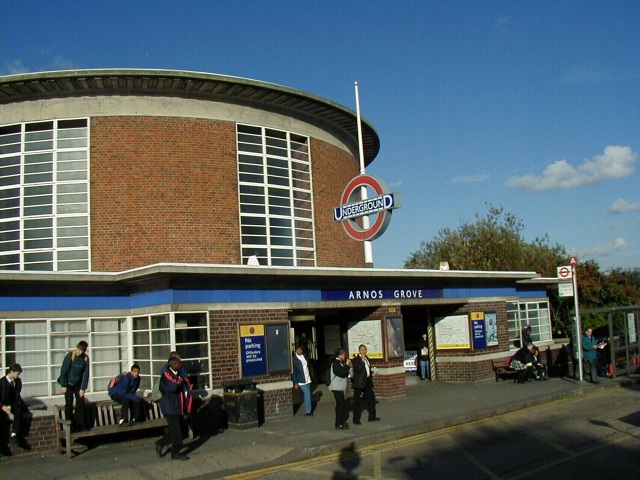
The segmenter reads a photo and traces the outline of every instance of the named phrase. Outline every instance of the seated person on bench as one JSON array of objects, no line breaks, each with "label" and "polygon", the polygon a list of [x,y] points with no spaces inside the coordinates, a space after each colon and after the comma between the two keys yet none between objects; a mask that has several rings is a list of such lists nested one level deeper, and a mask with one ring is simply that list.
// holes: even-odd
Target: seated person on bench
[{"label": "seated person on bench", "polygon": [[545,364],[540,361],[540,353],[538,348],[534,346],[532,351],[533,357],[533,367],[535,372],[536,380],[547,380],[548,378],[547,368]]},{"label": "seated person on bench", "polygon": [[517,383],[525,383],[533,373],[533,368],[534,356],[532,352],[535,347],[532,343],[527,343],[524,347],[520,348],[514,355],[510,364],[511,368],[520,372],[515,381]]},{"label": "seated person on bench", "polygon": [[[130,372],[125,372],[118,376],[119,380],[109,389],[108,394],[112,400],[122,405],[121,416],[119,424],[123,426],[132,426],[137,421],[141,420],[141,412],[142,398],[136,394],[140,384],[140,365],[133,364]],[[131,412],[134,415],[130,416]]]}]

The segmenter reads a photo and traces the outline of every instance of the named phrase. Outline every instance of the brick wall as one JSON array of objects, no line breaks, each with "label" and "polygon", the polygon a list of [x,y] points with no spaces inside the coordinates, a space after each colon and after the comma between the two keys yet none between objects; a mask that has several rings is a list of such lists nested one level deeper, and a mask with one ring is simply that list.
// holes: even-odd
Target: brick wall
[{"label": "brick wall", "polygon": [[267,391],[263,392],[264,418],[270,420],[275,420],[289,418],[293,415],[293,411],[292,388],[286,388],[286,389]]},{"label": "brick wall", "polygon": [[33,449],[29,452],[19,448],[10,447],[13,455],[23,455],[31,453],[43,452],[53,450],[57,448],[57,439],[54,415],[40,415],[34,414],[29,432],[28,440]]},{"label": "brick wall", "polygon": [[[161,262],[240,264],[240,249],[235,122],[167,117],[95,117],[91,119],[91,207],[92,271],[120,271]],[[316,231],[317,265],[323,266],[362,267],[364,263],[362,244],[348,238],[340,225],[332,221],[332,209],[337,206],[346,183],[359,172],[357,160],[350,154],[325,142],[311,139]]]},{"label": "brick wall", "polygon": [[346,152],[327,143],[312,139],[311,143],[313,183],[314,189],[314,206],[316,237],[317,263],[318,267],[364,267],[364,251],[362,242],[352,240],[345,232],[341,222],[333,222],[333,208],[338,207],[345,187],[350,180],[359,174],[359,163],[355,158]]},{"label": "brick wall", "polygon": [[[467,304],[452,312],[447,312],[447,315],[460,315],[478,311],[495,311],[497,316],[498,334],[498,345],[475,351],[467,349],[451,350],[437,350],[436,375],[437,380],[452,382],[480,382],[489,381],[495,378],[490,360],[480,360],[473,362],[461,362],[447,361],[447,357],[471,357],[484,355],[491,353],[504,352],[505,358],[509,354],[509,342],[508,325],[506,309],[506,303],[502,301],[492,302],[491,301]],[[433,316],[439,316],[437,309]]]}]

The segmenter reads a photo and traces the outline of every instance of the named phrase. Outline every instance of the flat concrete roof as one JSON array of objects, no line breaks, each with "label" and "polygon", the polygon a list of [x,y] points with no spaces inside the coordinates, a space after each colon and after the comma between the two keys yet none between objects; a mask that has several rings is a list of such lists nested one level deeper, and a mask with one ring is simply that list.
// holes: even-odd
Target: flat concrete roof
[{"label": "flat concrete roof", "polygon": [[[190,71],[135,69],[98,69],[43,72],[4,76],[0,77],[0,104],[55,98],[120,95],[147,96],[166,96],[197,99],[243,105],[291,116],[325,128],[336,133],[338,137],[349,144],[354,152],[358,152],[358,134],[356,113],[332,101],[298,90],[271,83],[238,77]],[[380,151],[380,139],[371,124],[362,118],[362,131],[365,163],[370,164]]]},{"label": "flat concrete roof", "polygon": [[524,283],[553,283],[551,279],[541,279],[537,272],[515,271],[482,271],[402,269],[347,268],[333,267],[317,268],[256,266],[237,265],[159,263],[120,272],[36,272],[0,271],[0,282],[92,282],[96,283],[109,282],[126,282],[177,275],[200,275],[230,277],[254,276],[258,278],[263,277],[322,279],[373,279],[398,281],[407,280],[422,280],[457,281],[465,280],[478,281],[482,280],[505,281]]}]

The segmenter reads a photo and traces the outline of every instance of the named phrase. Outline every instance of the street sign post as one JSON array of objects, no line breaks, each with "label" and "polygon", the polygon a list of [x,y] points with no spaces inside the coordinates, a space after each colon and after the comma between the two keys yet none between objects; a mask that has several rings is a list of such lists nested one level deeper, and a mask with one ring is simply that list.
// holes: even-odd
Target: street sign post
[{"label": "street sign post", "polygon": [[574,295],[574,291],[572,282],[573,274],[573,270],[570,265],[566,266],[557,267],[558,289],[558,293],[559,297],[570,297]]},{"label": "street sign post", "polygon": [[574,332],[574,344],[577,344],[578,351],[579,380],[583,381],[582,342],[582,328],[579,310],[579,304],[577,282],[577,267],[578,261],[577,257],[572,256],[569,260],[570,260],[573,287],[574,293],[574,300],[576,319],[576,332]]}]

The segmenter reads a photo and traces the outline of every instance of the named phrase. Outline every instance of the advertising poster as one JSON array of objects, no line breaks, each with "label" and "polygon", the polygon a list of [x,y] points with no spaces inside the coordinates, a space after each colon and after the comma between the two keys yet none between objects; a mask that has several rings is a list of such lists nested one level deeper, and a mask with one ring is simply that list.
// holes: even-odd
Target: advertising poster
[{"label": "advertising poster", "polygon": [[486,346],[494,346],[498,345],[497,319],[497,315],[496,312],[485,312],[485,320],[486,342]]},{"label": "advertising poster", "polygon": [[405,354],[404,347],[404,334],[402,320],[401,318],[386,318],[386,330],[387,352],[387,358],[403,358]]}]

